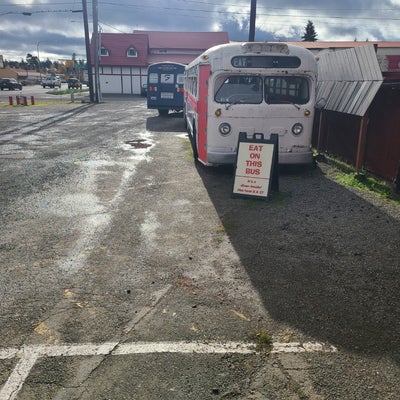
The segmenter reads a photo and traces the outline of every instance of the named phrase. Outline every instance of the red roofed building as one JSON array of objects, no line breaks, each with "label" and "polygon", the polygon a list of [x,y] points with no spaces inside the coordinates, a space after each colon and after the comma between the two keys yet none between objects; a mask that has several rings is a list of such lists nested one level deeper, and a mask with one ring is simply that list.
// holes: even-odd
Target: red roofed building
[{"label": "red roofed building", "polygon": [[149,41],[149,53],[148,58],[149,64],[166,61],[176,62],[184,64],[188,64],[207,49],[220,44],[229,43],[228,32],[171,32],[145,31],[135,30],[134,34],[147,34]]},{"label": "red roofed building", "polygon": [[[100,85],[102,93],[128,94],[140,94],[142,85],[147,82],[147,68],[151,63],[167,61],[187,64],[210,47],[229,42],[228,34],[224,32],[178,32],[144,31],[135,30],[132,34],[114,33],[100,33],[99,38],[100,53],[99,62],[99,73]],[[92,64],[94,62],[93,39],[92,37],[91,48]]]}]

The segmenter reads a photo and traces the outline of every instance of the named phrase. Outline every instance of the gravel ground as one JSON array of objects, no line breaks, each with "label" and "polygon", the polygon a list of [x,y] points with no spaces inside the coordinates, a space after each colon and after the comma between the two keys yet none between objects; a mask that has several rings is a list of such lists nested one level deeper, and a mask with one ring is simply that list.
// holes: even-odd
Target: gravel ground
[{"label": "gravel ground", "polygon": [[[66,342],[106,341],[130,322],[141,309],[152,308],[152,312],[126,336],[125,340],[248,340],[250,331],[269,332],[278,343],[319,341],[337,347],[337,353],[277,354],[251,356],[233,355],[194,357],[152,355],[140,357],[108,358],[94,368],[89,361],[49,358],[37,363],[21,393],[21,399],[129,398],[138,387],[151,398],[277,400],[311,399],[316,400],[398,400],[400,384],[400,329],[399,270],[400,206],[373,194],[340,185],[333,180],[334,166],[321,162],[314,168],[280,168],[280,190],[265,201],[232,198],[232,168],[204,168],[189,158],[189,146],[179,120],[160,120],[146,110],[141,99],[131,104],[105,104],[94,107],[64,106],[43,110],[39,120],[36,111],[18,109],[0,116],[9,124],[2,143],[2,186],[8,190],[0,192],[3,213],[1,283],[8,313],[3,313],[0,336],[5,347],[53,339],[51,333],[31,333],[43,320]],[[149,136],[154,145],[147,160],[134,165],[123,143]],[[89,228],[90,215],[100,218],[86,248],[77,247],[75,273],[67,274],[66,256]],[[0,384],[7,379],[15,360],[3,360],[0,366]],[[153,295],[165,287],[165,295],[151,308]],[[164,391],[154,385],[162,375]],[[91,127],[82,135],[79,128],[86,124]],[[88,387],[80,385],[81,372]],[[67,391],[84,391],[69,397]],[[62,395],[45,397],[46,391]]]},{"label": "gravel ground", "polygon": [[[293,382],[303,382],[304,398],[327,399],[398,399],[400,347],[399,335],[400,329],[399,273],[400,267],[400,206],[373,193],[339,185],[333,178],[336,172],[334,166],[321,161],[316,168],[293,169],[281,168],[279,193],[274,193],[267,202],[229,200],[220,194],[229,190],[228,179],[224,179],[222,171],[200,169],[202,178],[229,238],[269,316],[263,323],[275,332],[274,339],[278,341],[298,341],[317,340],[335,345],[339,350],[338,354],[331,357],[312,355],[303,358],[304,366],[297,357],[295,363],[289,355],[280,355],[276,363],[260,369],[260,374],[254,381],[256,395],[253,399],[290,399],[290,393],[277,387],[293,378]],[[265,377],[275,373],[276,383],[272,386],[266,385]]]}]

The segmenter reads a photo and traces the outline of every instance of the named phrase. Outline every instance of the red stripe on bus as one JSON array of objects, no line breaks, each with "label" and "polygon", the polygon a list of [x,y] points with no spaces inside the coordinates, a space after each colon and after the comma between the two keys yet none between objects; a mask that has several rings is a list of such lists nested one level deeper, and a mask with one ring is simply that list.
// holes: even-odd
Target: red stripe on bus
[{"label": "red stripe on bus", "polygon": [[197,115],[197,102],[196,98],[192,96],[189,92],[186,92],[186,101],[195,112]]},{"label": "red stripe on bus", "polygon": [[207,107],[208,86],[207,82],[209,78],[211,69],[211,65],[199,65],[199,99],[197,107],[198,123],[198,157],[202,162],[207,163],[207,111],[208,111]]}]

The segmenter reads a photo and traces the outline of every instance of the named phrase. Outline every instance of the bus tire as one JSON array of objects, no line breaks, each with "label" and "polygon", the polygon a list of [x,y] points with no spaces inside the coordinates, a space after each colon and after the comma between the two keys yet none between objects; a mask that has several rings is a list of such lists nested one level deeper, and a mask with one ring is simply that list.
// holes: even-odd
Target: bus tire
[{"label": "bus tire", "polygon": [[168,109],[158,109],[159,115],[164,117],[168,115],[169,111]]}]

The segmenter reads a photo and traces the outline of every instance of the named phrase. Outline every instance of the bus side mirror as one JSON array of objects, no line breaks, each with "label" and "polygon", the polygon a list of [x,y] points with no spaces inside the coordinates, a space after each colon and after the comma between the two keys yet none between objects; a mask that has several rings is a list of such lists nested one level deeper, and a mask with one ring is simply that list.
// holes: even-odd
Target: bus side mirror
[{"label": "bus side mirror", "polygon": [[327,102],[327,100],[325,98],[321,98],[316,102],[315,107],[317,110],[321,110],[326,106]]}]

